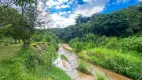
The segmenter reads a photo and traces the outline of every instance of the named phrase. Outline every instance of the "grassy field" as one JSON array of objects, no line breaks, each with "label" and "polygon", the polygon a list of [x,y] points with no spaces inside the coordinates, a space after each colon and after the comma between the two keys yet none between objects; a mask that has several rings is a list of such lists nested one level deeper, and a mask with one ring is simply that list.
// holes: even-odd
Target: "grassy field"
[{"label": "grassy field", "polygon": [[15,45],[4,46],[0,45],[0,62],[5,59],[9,59],[13,58],[20,49],[21,47],[20,48],[21,44],[13,44]]},{"label": "grassy field", "polygon": [[[70,78],[65,72],[58,68],[53,65],[52,62],[53,61],[55,60],[57,56],[56,51],[54,47],[55,46],[49,45],[48,46],[45,50],[41,48],[41,53],[39,53],[34,49],[30,47],[25,49],[22,48],[20,49],[19,45],[12,46],[0,48],[2,49],[2,53],[0,54],[4,53],[6,58],[2,58],[1,61],[2,59],[4,60],[0,62],[0,80],[71,80]],[[11,59],[7,59],[6,55],[7,57],[9,54],[13,55],[9,52],[11,52],[13,53],[15,57],[11,57]],[[19,50],[19,51],[17,50],[18,48]],[[11,51],[12,50],[14,51]]]}]

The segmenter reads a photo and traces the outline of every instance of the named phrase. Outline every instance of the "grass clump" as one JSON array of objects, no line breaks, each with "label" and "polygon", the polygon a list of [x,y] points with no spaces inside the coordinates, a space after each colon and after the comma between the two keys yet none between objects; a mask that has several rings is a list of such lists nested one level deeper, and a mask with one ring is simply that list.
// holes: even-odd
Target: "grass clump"
[{"label": "grass clump", "polygon": [[87,74],[91,74],[90,73],[88,70],[87,62],[86,64],[85,62],[81,60],[77,69],[82,72]]},{"label": "grass clump", "polygon": [[97,74],[97,80],[106,80],[108,79],[101,74]]},{"label": "grass clump", "polygon": [[61,58],[62,59],[66,61],[68,61],[68,58],[64,55],[62,53]]}]

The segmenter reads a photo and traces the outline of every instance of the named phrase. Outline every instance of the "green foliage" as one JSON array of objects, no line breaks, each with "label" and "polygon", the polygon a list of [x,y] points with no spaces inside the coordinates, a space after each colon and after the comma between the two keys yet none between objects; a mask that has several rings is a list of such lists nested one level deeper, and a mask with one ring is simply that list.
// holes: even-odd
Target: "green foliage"
[{"label": "green foliage", "polygon": [[[76,20],[76,24],[74,25],[72,25],[62,29],[52,29],[60,39],[64,40],[65,42],[69,42],[70,40],[78,37],[78,38],[82,37],[86,34],[92,33],[98,36],[104,36],[104,35],[108,37],[126,37],[137,34],[137,33],[142,32],[142,15],[141,6],[142,4],[139,3],[139,4],[134,5],[120,11],[116,11],[108,14],[95,14],[90,17],[83,17],[80,15]],[[62,36],[63,35],[65,36]]]},{"label": "green foliage", "polygon": [[64,55],[62,53],[61,58],[62,59],[66,61],[68,61],[68,58]]},{"label": "green foliage", "polygon": [[[142,66],[142,60],[140,56],[138,57],[137,55],[133,55],[129,53],[124,53],[126,54],[117,51],[115,50],[108,49],[104,48],[93,48],[95,49],[91,49],[87,51],[87,52],[89,59],[87,58],[89,61],[95,64],[99,65],[103,67],[114,71],[123,75],[125,75],[129,77],[135,79],[137,79],[141,76],[142,72],[141,74],[142,70],[141,68]],[[138,65],[140,66],[137,66]]]},{"label": "green foliage", "polygon": [[136,51],[140,53],[142,53],[142,37],[138,37],[134,36],[135,37],[131,37],[125,38],[120,40],[120,44],[122,47],[122,49],[129,50]]},{"label": "green foliage", "polygon": [[[30,48],[23,48],[17,53],[16,57],[9,60],[3,60],[0,64],[0,80],[47,80],[45,79],[54,80],[71,80],[66,73],[61,70],[53,65],[52,66],[53,59],[54,61],[57,56],[56,50],[55,50],[54,46],[50,45],[46,48],[46,50],[45,52],[42,48],[42,53],[38,53],[33,49],[29,47]],[[42,47],[41,43],[40,46],[41,47]]]},{"label": "green foliage", "polygon": [[73,47],[73,48],[77,53],[81,51],[82,50],[91,48],[96,46],[95,42],[98,38],[98,37],[92,34],[88,34],[88,35],[83,36],[85,37],[80,38],[76,38],[71,40],[69,43],[70,46]]},{"label": "green foliage", "polygon": [[57,36],[51,31],[47,29],[48,30],[36,30],[36,31],[32,37],[32,42],[45,42],[43,43],[48,42],[48,45],[53,45],[57,51],[58,49],[58,44],[59,40]]},{"label": "green foliage", "polygon": [[87,62],[86,64],[85,62],[81,60],[77,69],[82,72],[87,74],[91,74],[90,73],[88,70]]},{"label": "green foliage", "polygon": [[77,53],[81,51],[82,49],[83,51],[83,42],[75,42],[71,45]]},{"label": "green foliage", "polygon": [[[141,48],[141,42],[142,40],[140,36],[134,36],[126,38],[112,37],[104,37],[106,36],[99,37],[94,35],[94,37],[88,36],[88,38],[87,35],[81,38],[76,38],[70,41],[70,45],[77,51],[80,52],[78,55],[79,55],[79,57],[92,63],[99,65],[103,67],[114,71],[118,73],[129,77],[134,79],[138,79],[141,75],[142,73],[139,73],[139,71],[142,71],[140,68],[142,67],[141,54],[142,53]],[[81,52],[80,51],[82,50],[87,50],[87,56],[83,51]],[[80,48],[75,47],[77,46],[80,45],[78,44],[80,43],[82,44]],[[94,46],[89,46],[92,45]],[[100,47],[102,48],[97,48]],[[140,66],[135,66],[138,65]]]},{"label": "green foliage", "polygon": [[107,80],[107,78],[100,74],[97,74],[97,80]]},{"label": "green foliage", "polygon": [[22,45],[19,44],[13,44],[15,45],[4,46],[0,45],[0,62],[6,59],[11,59],[16,56],[16,53],[20,50],[20,46]]},{"label": "green foliage", "polygon": [[142,44],[142,37],[133,36],[131,37],[126,38],[112,37],[104,37],[106,36],[99,37],[92,34],[88,34],[90,35],[85,35],[85,36],[81,38],[77,38],[73,39],[69,42],[70,46],[74,48],[73,49],[77,52],[81,52],[79,51],[84,50],[97,47],[106,47],[104,48],[114,49],[120,51],[131,51],[136,52],[141,54],[142,52],[142,48],[141,50]]},{"label": "green foliage", "polygon": [[15,5],[24,6],[25,2],[27,4],[36,4],[38,3],[34,0],[14,0],[14,4],[15,3],[17,4]]}]

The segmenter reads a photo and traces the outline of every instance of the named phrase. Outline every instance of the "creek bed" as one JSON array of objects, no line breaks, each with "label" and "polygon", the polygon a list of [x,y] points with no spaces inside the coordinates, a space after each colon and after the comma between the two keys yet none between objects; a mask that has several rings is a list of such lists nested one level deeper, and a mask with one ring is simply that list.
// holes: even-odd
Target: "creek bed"
[{"label": "creek bed", "polygon": [[[80,72],[77,70],[79,58],[77,56],[67,44],[59,44],[58,57],[53,63],[54,64],[59,68],[63,70],[70,76],[72,80],[97,80],[97,76],[96,76],[98,73],[106,77],[107,80],[132,80],[128,78],[118,74],[106,69],[100,67],[89,63],[86,64],[90,67],[88,67],[89,72],[93,75],[90,75]],[[69,60],[65,60],[61,59],[61,55],[67,56],[65,57]]]}]

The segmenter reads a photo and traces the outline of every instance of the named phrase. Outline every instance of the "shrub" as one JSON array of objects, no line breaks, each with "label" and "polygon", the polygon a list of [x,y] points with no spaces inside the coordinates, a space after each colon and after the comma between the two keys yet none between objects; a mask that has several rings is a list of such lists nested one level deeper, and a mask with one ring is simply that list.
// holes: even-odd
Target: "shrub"
[{"label": "shrub", "polygon": [[80,61],[79,65],[77,69],[82,72],[87,74],[91,74],[90,73],[88,70],[87,62],[86,64],[84,61]]},{"label": "shrub", "polygon": [[131,37],[125,38],[120,40],[120,46],[123,48],[121,49],[129,50],[136,51],[140,53],[142,52],[142,37],[137,37],[133,36],[135,37]]},{"label": "shrub", "polygon": [[97,80],[107,80],[107,78],[100,74],[97,74]]}]

